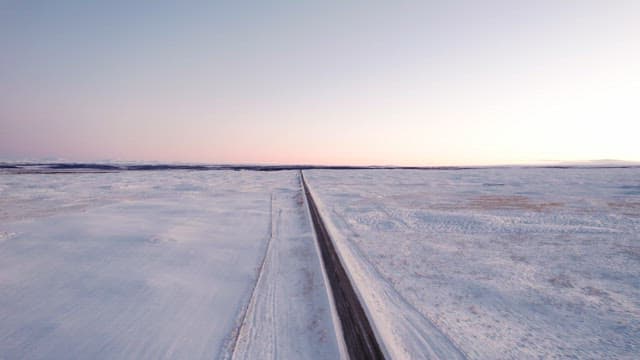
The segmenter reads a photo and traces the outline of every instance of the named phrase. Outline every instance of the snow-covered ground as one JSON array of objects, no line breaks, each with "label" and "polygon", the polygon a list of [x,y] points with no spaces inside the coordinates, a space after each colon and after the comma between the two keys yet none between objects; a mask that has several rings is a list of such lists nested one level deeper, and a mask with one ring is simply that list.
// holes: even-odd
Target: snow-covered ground
[{"label": "snow-covered ground", "polygon": [[343,358],[346,354],[342,340],[337,341],[340,332],[339,321],[331,310],[332,305],[323,273],[321,262],[300,182],[296,182],[299,187],[276,192],[272,200],[275,214],[272,225],[272,238],[269,244],[263,267],[248,310],[241,327],[236,347],[233,353],[233,359],[297,359],[327,359],[333,360]]},{"label": "snow-covered ground", "polygon": [[[0,173],[0,359],[29,358],[260,358],[335,359],[345,356],[327,290],[297,172],[217,171],[168,171],[43,174]],[[394,358],[636,358],[640,344],[640,169],[504,169],[460,170],[305,170],[307,181],[334,241],[387,353]]]},{"label": "snow-covered ground", "polygon": [[603,358],[636,359],[640,350],[640,169],[577,169],[506,168],[462,170],[316,170],[304,171],[307,181],[378,331],[384,338],[389,352],[399,357],[454,356],[483,359],[572,358]]},{"label": "snow-covered ground", "polygon": [[[301,195],[297,172],[214,171],[153,171],[143,172],[44,174],[0,174],[0,359],[75,358],[149,358],[215,358],[254,352],[258,343],[266,349],[265,354],[296,354],[298,358],[337,358],[339,349],[331,317],[330,307],[306,213],[299,211]],[[245,328],[239,325],[252,321],[250,329],[257,331],[262,342],[248,342]],[[272,284],[283,274],[284,284]],[[270,315],[278,316],[279,323],[271,323]],[[294,266],[289,276],[285,266]],[[277,296],[275,303],[267,296]],[[294,337],[285,331],[296,331]]]}]

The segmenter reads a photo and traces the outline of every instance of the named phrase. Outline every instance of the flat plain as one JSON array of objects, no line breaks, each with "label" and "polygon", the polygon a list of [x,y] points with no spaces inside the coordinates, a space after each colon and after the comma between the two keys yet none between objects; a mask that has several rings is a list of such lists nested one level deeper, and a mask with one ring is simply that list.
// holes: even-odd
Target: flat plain
[{"label": "flat plain", "polygon": [[[135,359],[182,358],[186,359],[242,357],[260,350],[265,356],[279,353],[288,357],[333,359],[339,356],[328,300],[310,228],[307,224],[297,172],[217,171],[206,172],[176,171],[126,172],[106,173],[0,174],[0,359],[70,358],[128,358]],[[280,318],[279,324],[270,322],[275,315]],[[282,335],[288,332],[295,332],[295,337]],[[255,340],[248,345],[245,337]]]},{"label": "flat plain", "polygon": [[[346,357],[331,292],[327,285],[298,171],[188,170],[133,171],[112,169],[32,173],[10,170],[0,173],[0,358],[264,358],[331,359]],[[493,359],[574,358],[636,358],[640,342],[640,168],[521,168],[455,169],[303,169],[309,189],[385,354],[390,358]]]},{"label": "flat plain", "polygon": [[[400,356],[425,353],[425,348],[434,347],[427,341],[439,336],[452,343],[468,358],[480,359],[569,358],[635,358],[640,348],[640,183],[640,168],[499,168],[494,169],[434,170],[408,170],[306,171],[305,175],[326,219],[331,225],[333,237],[363,286],[363,295],[382,332],[387,334],[389,346]],[[430,330],[420,337],[407,323],[413,323]]]}]

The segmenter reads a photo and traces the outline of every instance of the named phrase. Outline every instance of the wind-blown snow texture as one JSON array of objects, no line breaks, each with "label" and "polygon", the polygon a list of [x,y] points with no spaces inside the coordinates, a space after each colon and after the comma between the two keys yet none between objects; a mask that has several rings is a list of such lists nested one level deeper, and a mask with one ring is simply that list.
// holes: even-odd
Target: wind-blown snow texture
[{"label": "wind-blown snow texture", "polygon": [[637,358],[640,348],[640,169],[510,169],[506,168],[447,171],[393,170],[305,171],[305,176],[338,243],[345,251],[348,265],[361,280],[359,285],[374,317],[395,320],[376,325],[385,336],[392,350],[396,341],[401,351],[419,351],[420,342],[408,343],[402,339],[421,336],[409,333],[417,322],[427,333],[437,331],[442,338],[438,346],[449,341],[468,358],[510,359],[568,357],[585,358]]},{"label": "wind-blown snow texture", "polygon": [[[133,358],[177,358],[190,359],[227,357],[233,349],[235,335],[248,305],[272,231],[274,193],[278,203],[300,189],[296,172],[159,171],[155,172],[125,172],[105,174],[0,174],[0,358],[14,359],[23,358]],[[313,288],[312,293],[325,295],[325,299],[297,304],[299,311],[310,311],[295,325],[304,326],[304,320],[316,321],[308,332],[299,331],[297,335],[305,346],[302,350],[315,354],[319,347],[335,344],[325,293]],[[311,241],[308,229],[295,218],[276,218],[290,227],[278,229],[293,239]],[[312,286],[322,286],[320,274],[308,273]],[[289,326],[285,318],[279,326]]]}]

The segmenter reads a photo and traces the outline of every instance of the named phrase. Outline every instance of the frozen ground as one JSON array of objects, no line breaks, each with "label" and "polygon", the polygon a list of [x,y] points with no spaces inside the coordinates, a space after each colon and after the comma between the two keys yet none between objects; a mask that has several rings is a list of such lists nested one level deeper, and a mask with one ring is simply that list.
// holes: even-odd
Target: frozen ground
[{"label": "frozen ground", "polygon": [[349,171],[317,170],[305,171],[305,177],[365,302],[379,334],[384,337],[390,352],[400,357],[451,356],[486,359],[569,358],[606,358],[635,359],[640,351],[640,169],[524,169],[429,170],[357,170]]},{"label": "frozen ground", "polygon": [[[154,171],[74,174],[0,174],[0,358],[12,359],[65,358],[181,358],[188,359],[230,357],[235,348],[236,358],[257,349],[247,344],[246,337],[259,336],[266,354],[296,354],[298,358],[335,358],[338,350],[326,293],[305,213],[299,214],[300,188],[297,172],[211,171]],[[239,341],[235,341],[239,326],[251,322],[251,335],[242,327]],[[281,336],[288,328],[295,332],[295,338]],[[284,266],[292,266],[296,274],[288,274]],[[281,276],[287,282],[283,285],[274,283]],[[270,324],[272,314],[278,318],[278,323]],[[244,315],[250,303],[250,313]]]},{"label": "frozen ground", "polygon": [[341,330],[333,328],[339,324],[338,319],[333,318],[319,254],[316,245],[300,182],[296,181],[297,188],[282,190],[274,194],[272,201],[275,214],[272,226],[272,239],[269,244],[263,266],[248,310],[241,327],[236,347],[233,352],[233,359],[297,359],[341,359],[346,354],[342,341],[338,342],[336,335]]}]

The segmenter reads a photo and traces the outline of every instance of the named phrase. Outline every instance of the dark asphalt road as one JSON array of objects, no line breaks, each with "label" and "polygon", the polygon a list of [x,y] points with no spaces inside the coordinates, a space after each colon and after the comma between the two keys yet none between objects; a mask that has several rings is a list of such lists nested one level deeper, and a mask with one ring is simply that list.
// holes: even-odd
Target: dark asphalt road
[{"label": "dark asphalt road", "polygon": [[343,266],[337,254],[333,243],[327,231],[313,198],[310,193],[301,170],[301,179],[307,201],[320,248],[325,269],[332,291],[339,318],[341,322],[344,338],[349,355],[352,360],[359,359],[385,359],[368,319]]}]

